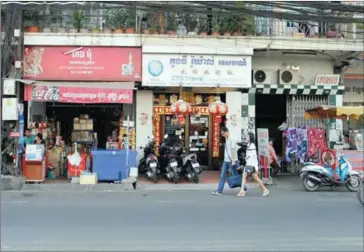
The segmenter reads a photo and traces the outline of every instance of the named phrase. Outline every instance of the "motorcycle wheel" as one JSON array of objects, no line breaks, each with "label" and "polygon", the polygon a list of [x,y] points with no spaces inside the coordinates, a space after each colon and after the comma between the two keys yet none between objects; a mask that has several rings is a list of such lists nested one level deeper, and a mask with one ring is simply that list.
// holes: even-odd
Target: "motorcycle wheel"
[{"label": "motorcycle wheel", "polygon": [[193,182],[197,184],[199,183],[199,175],[195,173],[193,178]]},{"label": "motorcycle wheel", "polygon": [[303,181],[303,184],[306,191],[310,192],[314,192],[318,190],[319,186],[320,185],[316,184],[308,179],[306,176]]},{"label": "motorcycle wheel", "polygon": [[363,185],[360,189],[359,191],[358,189],[357,196],[359,201],[364,207],[364,187]]},{"label": "motorcycle wheel", "polygon": [[347,182],[346,187],[347,187],[349,191],[353,192],[357,192],[361,187],[362,183],[362,181],[360,177],[361,176],[355,175],[350,177],[349,178]]},{"label": "motorcycle wheel", "polygon": [[153,182],[156,183],[158,182],[158,178],[156,174],[152,179]]},{"label": "motorcycle wheel", "polygon": [[179,175],[175,175],[173,178],[173,182],[176,184],[180,182],[180,176]]}]

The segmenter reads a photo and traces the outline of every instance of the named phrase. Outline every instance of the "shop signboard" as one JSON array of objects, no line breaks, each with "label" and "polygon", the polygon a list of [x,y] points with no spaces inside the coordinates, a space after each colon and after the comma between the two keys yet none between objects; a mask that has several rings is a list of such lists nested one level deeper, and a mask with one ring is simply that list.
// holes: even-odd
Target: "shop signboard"
[{"label": "shop signboard", "polygon": [[25,86],[24,100],[29,101],[55,102],[68,103],[124,103],[131,104],[133,101],[133,90],[129,89],[101,88],[68,87],[56,86]]},{"label": "shop signboard", "polygon": [[317,74],[315,80],[315,85],[339,85],[340,81],[340,75],[338,74]]},{"label": "shop signboard", "polygon": [[264,128],[258,128],[257,131],[258,150],[258,154],[260,163],[260,168],[264,168],[264,177],[267,178],[268,178],[268,171],[269,147],[269,133],[268,129]]},{"label": "shop signboard", "polygon": [[202,55],[165,54],[143,54],[143,65],[142,69],[143,77],[142,86],[161,86],[166,87],[170,86],[197,87],[219,87],[242,88],[251,88],[251,56]]},{"label": "shop signboard", "polygon": [[214,158],[218,158],[220,154],[219,152],[220,150],[220,119],[219,121],[216,117],[214,118],[213,119],[213,128],[212,132],[213,136],[212,141],[212,153]]},{"label": "shop signboard", "polygon": [[86,81],[141,81],[141,48],[103,47],[65,47],[43,46],[26,46],[24,50],[24,79],[41,80],[54,80],[58,81],[63,80],[75,81],[79,80]]}]

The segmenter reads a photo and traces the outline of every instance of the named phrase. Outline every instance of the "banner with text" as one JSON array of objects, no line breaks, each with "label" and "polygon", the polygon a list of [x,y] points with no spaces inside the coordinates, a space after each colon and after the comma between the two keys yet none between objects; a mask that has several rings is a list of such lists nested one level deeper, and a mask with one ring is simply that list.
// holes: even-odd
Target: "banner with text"
[{"label": "banner with text", "polygon": [[247,56],[195,55],[169,54],[143,54],[142,81],[142,86],[160,86],[164,87],[169,86],[200,87],[224,87],[247,88],[251,88],[251,57]]},{"label": "banner with text", "polygon": [[26,46],[24,49],[24,79],[41,80],[66,80],[99,81],[141,81],[141,48],[103,47],[61,47],[39,46]]},{"label": "banner with text", "polygon": [[129,89],[98,88],[71,87],[53,86],[25,86],[24,100],[29,101],[55,102],[68,103],[122,103],[131,104],[133,101],[133,90]]}]

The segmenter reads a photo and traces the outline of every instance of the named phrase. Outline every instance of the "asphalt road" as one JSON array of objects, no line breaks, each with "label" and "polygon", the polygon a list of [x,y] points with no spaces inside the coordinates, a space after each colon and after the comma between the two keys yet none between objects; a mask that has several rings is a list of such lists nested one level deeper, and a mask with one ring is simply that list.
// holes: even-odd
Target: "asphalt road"
[{"label": "asphalt road", "polygon": [[246,198],[235,197],[235,192],[227,190],[224,196],[213,196],[208,190],[171,191],[98,192],[38,193],[19,193],[10,192],[2,193],[1,206],[1,251],[178,251],[364,251],[363,232],[363,206],[358,203],[355,193],[349,193],[344,189],[338,192],[324,192],[310,193],[298,190],[276,189],[272,188],[270,197],[262,198],[257,190],[251,190]]}]

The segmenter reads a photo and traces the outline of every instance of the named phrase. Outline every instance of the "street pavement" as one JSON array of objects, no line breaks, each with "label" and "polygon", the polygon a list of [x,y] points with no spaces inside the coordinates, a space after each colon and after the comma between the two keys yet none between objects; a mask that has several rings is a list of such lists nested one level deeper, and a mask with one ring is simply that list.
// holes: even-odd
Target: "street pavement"
[{"label": "street pavement", "polygon": [[267,197],[261,197],[258,189],[251,189],[245,198],[236,197],[237,190],[226,189],[224,196],[213,196],[210,190],[176,190],[172,191],[162,190],[113,192],[101,191],[47,192],[31,192],[23,191],[1,193],[1,251],[363,251],[363,206],[359,204],[355,194],[348,192],[345,188],[333,192],[325,191],[310,193],[297,189],[271,188],[271,194]]}]

